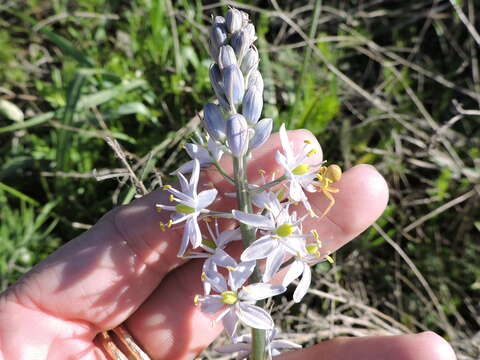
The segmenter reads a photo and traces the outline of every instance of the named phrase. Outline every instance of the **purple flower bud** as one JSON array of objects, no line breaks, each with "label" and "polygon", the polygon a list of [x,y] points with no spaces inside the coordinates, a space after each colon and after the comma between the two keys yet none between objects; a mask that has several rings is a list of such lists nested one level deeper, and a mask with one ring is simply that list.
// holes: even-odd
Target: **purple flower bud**
[{"label": "purple flower bud", "polygon": [[220,110],[219,106],[212,103],[207,103],[204,109],[204,125],[206,130],[210,136],[216,140],[223,140],[225,137],[225,121],[223,116]]},{"label": "purple flower bud", "polygon": [[230,33],[233,33],[241,29],[241,28],[243,24],[243,17],[241,11],[231,8],[233,9],[229,9],[227,13],[226,12],[225,20],[227,28]]},{"label": "purple flower bud", "polygon": [[213,64],[210,68],[209,71],[210,81],[217,97],[218,98],[224,97],[224,93],[223,84],[222,74],[217,64]]},{"label": "purple flower bud", "polygon": [[249,74],[248,81],[248,88],[255,86],[258,90],[259,92],[263,94],[264,86],[264,84],[263,79],[261,73],[257,70],[256,70]]},{"label": "purple flower bud", "polygon": [[233,34],[231,41],[231,43],[237,57],[240,64],[246,52],[256,39],[255,35],[253,38],[245,28]]},{"label": "purple flower bud", "polygon": [[220,69],[223,69],[231,65],[237,65],[237,61],[235,53],[232,47],[228,45],[225,45],[220,47],[218,62]]},{"label": "purple flower bud", "polygon": [[212,43],[212,46],[219,47],[225,44],[227,40],[227,34],[225,29],[225,25],[220,23],[216,23],[214,24],[213,24],[210,30],[210,39]]},{"label": "purple flower bud", "polygon": [[248,74],[253,70],[257,68],[259,61],[259,57],[257,48],[255,46],[251,46],[247,51],[244,57],[241,65],[241,69],[243,73],[247,75]]},{"label": "purple flower bud", "polygon": [[224,69],[223,76],[224,74],[224,89],[226,98],[231,105],[237,105],[242,102],[245,90],[244,78],[242,73],[238,66],[234,65],[230,65]]},{"label": "purple flower bud", "polygon": [[227,119],[226,126],[226,135],[229,148],[234,156],[238,157],[243,156],[247,152],[248,148],[249,138],[248,125],[245,119],[242,115],[238,114],[234,114]]},{"label": "purple flower bud", "polygon": [[257,123],[254,128],[254,134],[251,140],[250,141],[250,146],[249,144],[250,149],[254,149],[262,145],[263,145],[270,135],[272,130],[273,124],[273,120],[270,118],[264,118]]},{"label": "purple flower bud", "polygon": [[263,103],[263,99],[262,95],[255,86],[251,86],[247,91],[243,99],[242,112],[243,115],[249,124],[255,124],[259,119],[262,111]]}]

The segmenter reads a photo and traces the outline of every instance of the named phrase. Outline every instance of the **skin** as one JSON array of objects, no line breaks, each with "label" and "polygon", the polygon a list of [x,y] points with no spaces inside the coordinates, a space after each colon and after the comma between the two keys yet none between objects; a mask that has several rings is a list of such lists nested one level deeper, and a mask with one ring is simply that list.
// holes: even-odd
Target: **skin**
[{"label": "skin", "polygon": [[[109,212],[91,229],[63,246],[38,265],[0,296],[0,359],[63,359],[108,359],[94,340],[98,333],[123,323],[141,346],[154,359],[186,360],[194,358],[216,338],[222,330],[221,324],[212,324],[212,318],[200,312],[193,302],[193,296],[203,293],[200,278],[202,262],[198,260],[187,261],[176,257],[182,232],[181,228],[159,231],[159,221],[168,221],[168,212],[156,213],[155,203],[168,203],[168,196],[162,191],[156,191],[137,200],[130,205],[117,208]],[[335,195],[336,203],[326,217],[306,221],[304,230],[317,229],[324,244],[323,251],[334,251],[361,233],[381,215],[388,201],[388,188],[382,176],[372,166],[360,165],[345,172],[341,180],[335,186],[341,190]],[[337,338],[312,347],[278,356],[279,360],[335,359],[450,360],[457,358],[450,346],[438,335],[428,332],[400,336],[364,338]],[[267,143],[255,153],[249,167],[249,178],[260,183],[257,170],[261,168],[269,172],[279,169],[272,157],[280,147],[278,135],[274,134]],[[309,160],[318,164],[322,159],[320,146],[312,134],[303,130],[288,132],[296,150],[300,150],[305,139],[311,140],[320,151]],[[212,182],[219,191],[232,191],[232,187],[214,170],[203,171],[200,185]],[[318,215],[328,204],[328,200],[318,194],[312,194],[310,200]],[[236,205],[234,199],[223,197],[213,207],[227,211]],[[241,250],[237,244],[228,250],[238,255]],[[225,221],[221,226],[229,227]]]}]

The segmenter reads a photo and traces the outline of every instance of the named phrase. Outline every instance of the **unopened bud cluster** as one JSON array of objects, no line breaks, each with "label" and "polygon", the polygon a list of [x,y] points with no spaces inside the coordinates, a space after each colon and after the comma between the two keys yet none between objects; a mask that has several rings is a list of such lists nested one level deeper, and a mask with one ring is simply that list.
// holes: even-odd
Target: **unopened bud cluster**
[{"label": "unopened bud cluster", "polygon": [[[310,266],[324,260],[332,261],[327,253],[322,252],[322,242],[316,229],[304,230],[303,221],[308,217],[317,217],[310,203],[314,196],[325,196],[330,203],[320,216],[324,216],[335,203],[334,196],[339,190],[333,185],[341,179],[341,170],[337,165],[323,166],[321,151],[307,138],[300,149],[293,147],[283,124],[280,128],[281,151],[277,151],[274,160],[284,175],[278,176],[275,171],[268,180],[264,170],[258,169],[261,185],[250,183],[246,171],[252,151],[265,143],[272,132],[272,119],[261,119],[263,103],[263,79],[258,69],[259,57],[255,44],[255,29],[247,14],[231,8],[224,17],[216,16],[210,30],[209,50],[214,62],[210,68],[210,79],[218,101],[205,104],[203,125],[206,132],[184,148],[192,159],[173,172],[178,176],[179,187],[165,185],[164,189],[169,193],[169,203],[157,204],[157,209],[170,211],[169,220],[159,225],[163,231],[182,225],[183,235],[178,253],[179,257],[205,259],[200,277],[203,283],[204,293],[195,297],[194,302],[204,313],[215,314],[215,321],[221,321],[233,343],[217,350],[222,353],[236,352],[238,360],[251,356],[255,360],[277,355],[281,350],[300,347],[292,342],[277,339],[278,331],[270,314],[260,305],[260,301],[283,293],[296,279],[300,279],[292,297],[295,302],[300,302],[307,292],[311,282]],[[202,168],[213,165],[236,189],[236,195],[221,192],[212,184],[199,190]],[[230,212],[213,211],[212,208],[219,199],[236,196],[238,207]],[[230,243],[241,240],[245,245],[238,260],[228,252]],[[240,325],[252,329],[252,335],[238,335]],[[233,163],[234,173],[225,169],[229,161]],[[302,204],[298,213],[291,208],[298,204]],[[278,278],[283,268],[283,279]],[[264,341],[258,343],[259,335]],[[271,283],[274,278],[278,285]],[[263,267],[257,266],[261,260]]]}]

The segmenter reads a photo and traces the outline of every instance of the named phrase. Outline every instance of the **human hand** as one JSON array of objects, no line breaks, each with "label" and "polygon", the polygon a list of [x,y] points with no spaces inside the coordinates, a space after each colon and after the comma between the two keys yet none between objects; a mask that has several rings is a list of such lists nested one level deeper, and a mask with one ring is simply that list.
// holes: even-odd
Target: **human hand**
[{"label": "human hand", "polygon": [[[111,329],[123,323],[141,346],[153,359],[181,360],[194,358],[218,336],[222,329],[220,324],[212,324],[212,318],[200,312],[192,299],[203,290],[200,279],[201,261],[176,258],[182,232],[173,228],[161,233],[158,221],[166,221],[169,215],[155,212],[155,203],[166,201],[167,197],[163,191],[156,191],[127,206],[117,208],[106,214],[93,228],[66,244],[29,272],[0,296],[0,359],[108,359],[95,340],[97,333]],[[381,175],[370,166],[360,165],[346,171],[338,185],[341,191],[336,196],[336,204],[325,218],[304,221],[305,228],[316,228],[324,242],[324,251],[334,251],[366,229],[384,210],[388,197],[387,185]],[[440,337],[431,332],[417,335],[365,338],[340,338],[325,342],[310,348],[284,354],[278,360],[336,359],[450,360],[456,357],[449,345]],[[255,178],[260,167],[270,173],[278,166],[270,160],[280,145],[276,133],[255,155],[249,165],[250,177]],[[202,183],[213,182],[220,191],[229,189],[229,185],[214,170],[203,171]],[[307,137],[319,147],[314,137],[306,131],[294,131],[289,134],[290,140],[299,145]],[[310,201],[321,212],[329,203],[323,196],[312,194]],[[233,208],[235,199],[224,198],[215,205],[222,209]]]}]

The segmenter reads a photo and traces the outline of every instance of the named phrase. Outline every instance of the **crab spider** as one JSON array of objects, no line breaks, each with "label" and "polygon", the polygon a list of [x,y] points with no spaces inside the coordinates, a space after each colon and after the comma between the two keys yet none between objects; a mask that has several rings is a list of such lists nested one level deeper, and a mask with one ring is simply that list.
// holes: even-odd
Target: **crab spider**
[{"label": "crab spider", "polygon": [[329,204],[325,210],[322,214],[320,218],[322,218],[328,213],[335,203],[335,198],[334,200],[333,194],[338,193],[340,190],[337,188],[331,186],[332,183],[336,183],[341,179],[342,175],[342,171],[340,167],[335,164],[327,166],[322,166],[319,171],[316,175],[317,182],[315,184],[317,188],[317,191],[319,191],[329,200]]}]

